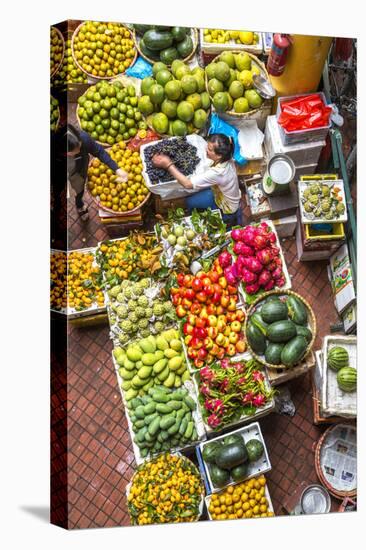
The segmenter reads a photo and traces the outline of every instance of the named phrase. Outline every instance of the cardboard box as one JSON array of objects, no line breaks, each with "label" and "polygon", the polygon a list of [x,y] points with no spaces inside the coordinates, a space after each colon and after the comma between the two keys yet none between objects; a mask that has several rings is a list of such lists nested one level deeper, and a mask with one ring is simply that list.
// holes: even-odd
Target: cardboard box
[{"label": "cardboard box", "polygon": [[335,305],[338,312],[342,314],[346,311],[349,306],[355,302],[356,298],[355,289],[353,281],[352,268],[348,251],[348,247],[345,242],[330,258],[330,263],[328,273],[335,297]]}]

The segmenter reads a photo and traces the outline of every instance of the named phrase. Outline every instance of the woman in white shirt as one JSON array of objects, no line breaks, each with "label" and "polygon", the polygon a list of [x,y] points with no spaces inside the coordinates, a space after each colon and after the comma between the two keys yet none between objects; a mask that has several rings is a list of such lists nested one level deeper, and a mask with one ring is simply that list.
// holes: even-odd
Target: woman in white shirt
[{"label": "woman in white shirt", "polygon": [[188,190],[194,190],[191,196],[186,197],[186,203],[190,214],[194,208],[199,209],[220,209],[222,213],[225,222],[232,225],[241,223],[241,217],[240,200],[241,196],[235,164],[232,158],[234,150],[234,144],[232,139],[223,134],[211,134],[207,139],[207,157],[211,160],[211,165],[204,173],[195,175],[188,177],[184,175],[178,170],[169,156],[162,154],[158,154],[153,157],[152,161],[155,166],[167,170],[178,183]]}]

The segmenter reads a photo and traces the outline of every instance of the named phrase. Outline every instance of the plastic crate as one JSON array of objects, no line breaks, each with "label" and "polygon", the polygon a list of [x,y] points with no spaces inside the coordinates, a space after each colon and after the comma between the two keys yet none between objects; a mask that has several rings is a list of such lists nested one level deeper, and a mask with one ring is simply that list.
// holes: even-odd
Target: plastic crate
[{"label": "plastic crate", "polygon": [[[328,125],[322,127],[288,132],[279,124],[279,127],[282,141],[284,145],[288,145],[304,141],[306,142],[311,141],[317,141],[325,139],[331,126],[330,117]],[[276,118],[278,119],[282,111],[281,106],[283,102],[311,95],[319,95],[326,106],[327,104],[326,98],[323,92],[317,92],[313,94],[305,93],[307,94],[300,94],[292,96],[279,97],[277,107]]]},{"label": "plastic crate", "polygon": [[335,223],[333,224],[328,224],[332,226],[332,232],[328,233],[323,230],[315,229],[314,225],[308,224],[305,225],[305,241],[320,241],[341,240],[345,239],[344,223]]},{"label": "plastic crate", "polygon": [[243,44],[238,44],[232,39],[227,42],[223,43],[206,42],[205,40],[204,29],[201,28],[199,32],[200,32],[200,41],[201,49],[202,53],[207,54],[213,54],[218,55],[225,51],[231,51],[233,50],[247,52],[257,55],[261,55],[263,51],[263,40],[262,33],[256,32],[258,36],[258,43],[249,45]]}]

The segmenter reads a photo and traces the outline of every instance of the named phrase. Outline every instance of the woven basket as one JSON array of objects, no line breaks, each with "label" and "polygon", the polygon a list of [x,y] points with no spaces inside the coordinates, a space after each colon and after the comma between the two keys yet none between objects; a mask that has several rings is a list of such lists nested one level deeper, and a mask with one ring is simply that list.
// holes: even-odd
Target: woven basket
[{"label": "woven basket", "polygon": [[342,426],[349,426],[350,424],[343,423],[341,424],[337,424],[326,429],[325,431],[318,441],[315,447],[315,467],[317,475],[322,485],[324,485],[329,492],[337,499],[342,500],[346,497],[353,498],[357,496],[357,489],[350,491],[341,491],[337,490],[331,485],[329,483],[324,476],[320,461],[320,456],[322,447],[327,437],[331,431]]},{"label": "woven basket", "polygon": [[[268,81],[269,76],[264,64],[254,55],[248,52],[245,52],[236,50],[230,51],[231,53],[236,54],[246,53],[251,59],[257,65],[261,71],[261,73]],[[260,112],[266,100],[263,100],[261,107],[249,111],[245,113],[237,113],[234,111],[225,111],[223,114],[229,115],[240,119],[244,119],[257,113]],[[205,76],[206,86],[206,90],[209,94],[208,87],[208,78],[206,73]],[[212,63],[216,63],[219,59],[221,54],[212,59]],[[211,102],[213,99],[211,95],[210,95]]]},{"label": "woven basket", "polygon": [[[143,205],[147,202],[151,195],[151,192],[148,193],[145,198],[139,205],[134,208],[133,209],[122,212],[123,211],[115,211],[101,204],[97,198],[93,196],[89,190],[88,181],[86,180],[85,186],[88,192],[90,197],[97,207],[112,214],[116,216],[120,215],[131,214],[137,211],[142,208]],[[110,148],[112,147],[109,147],[105,150],[109,153]],[[93,159],[90,159],[89,163],[89,167],[91,164]]]},{"label": "woven basket", "polygon": [[[130,65],[121,73],[116,74],[109,77],[106,76],[102,77],[94,75],[86,71],[80,64],[76,57],[74,49],[74,44],[75,38],[83,25],[86,23],[82,22],[75,30],[72,36],[71,43],[71,50],[73,59],[76,66],[84,73],[90,78],[96,80],[110,80],[115,78],[122,74],[124,74],[126,70],[134,64],[136,60],[137,56],[137,50],[135,47],[135,54],[132,60]],[[135,44],[135,40],[133,34],[129,28],[121,24],[125,29],[129,31],[130,35]]]},{"label": "woven basket", "polygon": [[65,41],[63,35],[60,30],[56,27],[52,26],[51,29],[53,29],[56,31],[60,38],[61,38],[63,47],[61,59],[58,65],[57,65],[52,73],[50,73],[50,77],[51,79],[55,77],[55,76],[59,71],[62,66],[65,53]]},{"label": "woven basket", "polygon": [[[256,299],[252,304],[247,313],[244,326],[244,332],[246,335],[248,323],[252,314],[255,312],[257,305],[272,295],[283,296],[291,295],[295,297],[303,303],[307,309],[310,317],[309,323],[309,327],[312,333],[312,339],[309,343],[304,354],[299,361],[300,363],[311,350],[315,341],[317,328],[315,315],[309,303],[300,295],[290,290],[285,291],[280,289],[267,292]],[[247,342],[249,350],[255,358],[262,364],[272,369],[283,369],[287,370],[293,368],[282,364],[276,365],[268,363],[265,361],[264,357],[257,355],[252,349],[249,343]]]},{"label": "woven basket", "polygon": [[[198,32],[196,28],[192,28],[191,31],[191,36],[193,44],[193,49],[191,53],[186,57],[181,59],[181,61],[185,63],[192,59],[197,49],[198,45]],[[159,60],[154,60],[150,58],[140,50],[139,42],[141,38],[137,37],[136,33],[134,31],[134,38],[136,47],[140,56],[144,58],[147,61],[152,64],[156,63]],[[169,67],[172,65],[166,65]]]}]

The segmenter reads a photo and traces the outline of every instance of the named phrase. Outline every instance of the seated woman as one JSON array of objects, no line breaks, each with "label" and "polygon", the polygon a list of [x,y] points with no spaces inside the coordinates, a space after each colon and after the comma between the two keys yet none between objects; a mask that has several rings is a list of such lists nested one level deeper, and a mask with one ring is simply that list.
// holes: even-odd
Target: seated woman
[{"label": "seated woman", "polygon": [[207,139],[207,157],[212,161],[210,167],[203,173],[187,177],[178,170],[171,159],[165,154],[155,154],[152,161],[155,166],[167,170],[185,189],[196,191],[186,198],[186,203],[190,214],[193,209],[203,210],[208,208],[221,210],[224,222],[230,225],[241,225],[242,219],[240,204],[241,193],[235,166],[233,159],[234,144],[232,139],[223,134],[211,134]]}]

